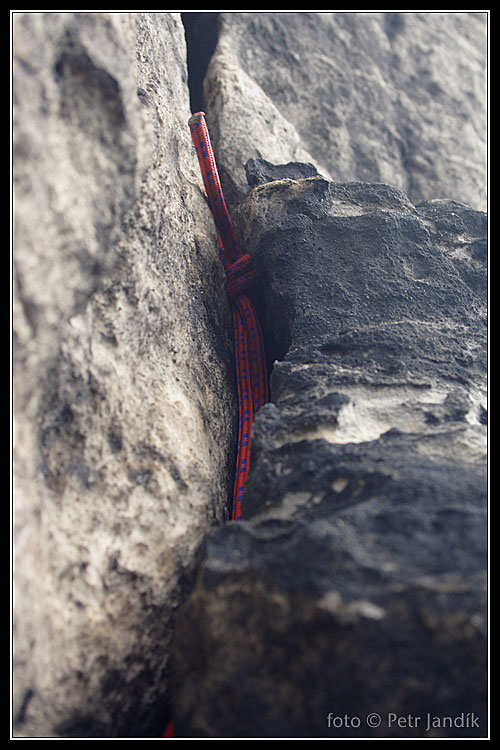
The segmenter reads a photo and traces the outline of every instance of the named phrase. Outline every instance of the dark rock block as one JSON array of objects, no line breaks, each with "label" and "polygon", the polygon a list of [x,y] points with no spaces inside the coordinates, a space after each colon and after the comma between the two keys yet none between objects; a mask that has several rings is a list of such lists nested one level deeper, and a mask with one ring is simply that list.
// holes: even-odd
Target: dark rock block
[{"label": "dark rock block", "polygon": [[260,158],[253,158],[248,160],[245,166],[248,184],[253,187],[257,185],[283,179],[292,179],[296,180],[314,176],[318,176],[317,168],[311,164],[296,162],[291,162],[285,165],[275,165]]},{"label": "dark rock block", "polygon": [[413,206],[401,192],[384,184],[334,184],[318,176],[297,180],[288,177],[255,186],[237,215],[244,240],[262,274],[267,303],[266,333],[274,365],[271,378],[272,402],[261,409],[254,424],[250,478],[245,495],[244,522],[219,529],[207,539],[195,591],[178,621],[175,648],[176,720],[180,736],[231,737],[485,737],[487,732],[486,701],[486,473],[485,469],[486,267],[477,246],[485,241],[485,215],[457,202],[439,201]]}]

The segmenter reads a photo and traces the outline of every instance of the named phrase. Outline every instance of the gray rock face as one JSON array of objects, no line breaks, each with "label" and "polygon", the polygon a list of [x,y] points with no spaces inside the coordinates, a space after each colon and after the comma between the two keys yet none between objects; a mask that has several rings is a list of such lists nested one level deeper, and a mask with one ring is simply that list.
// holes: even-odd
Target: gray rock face
[{"label": "gray rock face", "polygon": [[378,13],[221,13],[216,50],[205,77],[205,106],[228,199],[238,201],[247,193],[243,164],[251,157],[260,157],[275,163],[303,160],[315,164],[321,173],[336,181],[384,182],[402,189],[414,204],[429,199],[455,199],[482,211],[486,209],[486,14],[466,12]]},{"label": "gray rock face", "polygon": [[[333,183],[319,176],[289,180],[283,166],[276,169],[277,180],[258,184],[237,211],[242,237],[263,277],[267,311],[262,310],[271,361],[271,402],[258,413],[253,430],[251,474],[244,501],[245,521],[219,529],[208,536],[194,593],[178,617],[174,648],[175,721],[181,737],[480,737],[486,735],[486,474],[485,470],[486,376],[486,215],[456,201],[431,201],[414,206],[402,192],[383,184]],[[272,176],[271,166],[252,164],[252,174]]]},{"label": "gray rock face", "polygon": [[[485,180],[485,13],[187,13],[188,54],[181,13],[14,13],[14,220],[13,289],[14,303],[13,730],[16,737],[160,737],[174,700],[176,731],[182,737],[485,736],[485,559],[486,299]],[[262,288],[255,294],[267,340],[272,397],[255,422],[244,523],[226,525],[233,478],[237,420],[231,319],[213,224],[187,125],[204,69],[214,51],[205,78],[205,110],[226,194],[243,243],[261,274]],[[456,723],[427,728],[426,712]],[[380,713],[381,725],[366,727],[370,712]],[[360,726],[339,723],[343,717],[359,717]],[[388,716],[421,718],[407,725]]]},{"label": "gray rock face", "polygon": [[160,736],[168,717],[168,656],[173,614],[190,578],[196,549],[206,529],[225,519],[233,468],[236,410],[233,377],[231,326],[215,235],[187,125],[189,109],[184,31],[179,14],[22,13],[14,16],[14,292],[14,731],[17,736]]}]

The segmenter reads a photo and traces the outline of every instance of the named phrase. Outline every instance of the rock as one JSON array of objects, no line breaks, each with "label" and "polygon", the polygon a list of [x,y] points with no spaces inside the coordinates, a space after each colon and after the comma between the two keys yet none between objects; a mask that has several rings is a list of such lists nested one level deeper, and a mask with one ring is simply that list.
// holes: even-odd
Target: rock
[{"label": "rock", "polygon": [[[409,734],[426,737],[424,712],[455,717],[453,736],[483,736],[485,724],[485,293],[485,110],[486,13],[25,13],[13,16],[14,191],[13,442],[13,732],[15,737],[160,737],[174,697],[177,735],[208,737],[342,737],[339,715],[360,716],[363,727],[348,726],[351,735],[364,731],[367,712],[379,711],[383,719],[370,736],[407,736],[408,728],[390,716],[423,715]],[[227,525],[237,424],[231,319],[212,221],[187,126],[190,105],[205,110],[228,202],[235,210],[238,229],[264,281],[256,300],[265,324],[273,399],[256,419],[244,523]],[[449,726],[433,726],[431,736],[449,736]],[[172,636],[179,610],[171,676]]]},{"label": "rock", "polygon": [[188,590],[199,542],[209,527],[227,518],[232,479],[236,417],[230,312],[223,293],[224,275],[218,260],[216,237],[188,129],[189,107],[184,29],[177,13],[79,13],[15,13],[13,35],[14,61],[14,578],[13,730],[16,736],[91,737],[160,736],[168,719],[169,655],[173,615]]},{"label": "rock", "polygon": [[404,193],[385,184],[335,183],[318,176],[296,180],[282,165],[274,171],[279,179],[255,186],[236,212],[243,241],[263,279],[267,310],[264,327],[272,361],[271,402],[262,408],[254,421],[250,477],[244,500],[244,521],[219,528],[207,536],[194,591],[177,617],[173,654],[174,715],[179,737],[262,738],[487,737],[486,534],[486,216],[462,203],[443,200],[413,205]]},{"label": "rock", "polygon": [[205,107],[228,202],[238,202],[248,193],[243,166],[249,158],[260,157],[277,164],[296,160],[314,163],[320,173],[338,182],[357,181],[391,184],[405,192],[414,204],[431,199],[454,199],[483,211],[486,207],[486,13],[457,12],[259,13],[220,13],[216,48],[205,77]]},{"label": "rock", "polygon": [[254,158],[248,160],[245,166],[246,175],[248,184],[252,187],[269,182],[285,178],[296,180],[319,175],[313,164],[305,164],[298,162],[291,162],[285,165],[274,165],[260,158]]},{"label": "rock", "polygon": [[[210,60],[204,80],[204,108],[226,201],[230,207],[240,201],[248,193],[244,165],[248,159],[256,157],[276,163],[296,162],[313,163],[314,159],[304,145],[292,121],[286,118],[276,102],[265,91],[241,63],[239,56],[239,34],[247,35],[247,23],[251,23],[250,14],[219,13],[216,49]],[[235,37],[232,32],[233,15],[238,17],[241,28],[234,27]],[[203,27],[205,22],[203,17],[197,22]]]}]

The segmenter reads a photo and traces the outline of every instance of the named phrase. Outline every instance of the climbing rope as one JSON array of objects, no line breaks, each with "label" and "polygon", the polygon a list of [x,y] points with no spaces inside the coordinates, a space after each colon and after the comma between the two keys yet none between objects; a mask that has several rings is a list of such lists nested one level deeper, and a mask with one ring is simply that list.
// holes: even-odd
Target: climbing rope
[{"label": "climbing rope", "polygon": [[268,400],[266,363],[261,329],[253,302],[246,293],[258,280],[258,275],[253,266],[250,255],[243,253],[239,245],[225,201],[205,119],[204,112],[196,112],[188,121],[210,207],[218,235],[219,255],[226,273],[226,292],[232,309],[234,332],[234,340],[239,417],[237,458],[233,494],[232,521],[242,521],[242,501],[250,465],[251,431],[255,414]]},{"label": "climbing rope", "polygon": [[[242,502],[250,466],[251,433],[254,416],[268,399],[267,372],[262,333],[254,304],[246,293],[259,279],[249,254],[243,253],[238,243],[232,222],[225,202],[207,126],[204,112],[196,112],[188,121],[210,207],[218,235],[219,255],[226,273],[226,293],[232,309],[239,417],[237,457],[233,493],[232,521],[243,520]],[[162,737],[175,738],[174,725],[171,720]]]}]

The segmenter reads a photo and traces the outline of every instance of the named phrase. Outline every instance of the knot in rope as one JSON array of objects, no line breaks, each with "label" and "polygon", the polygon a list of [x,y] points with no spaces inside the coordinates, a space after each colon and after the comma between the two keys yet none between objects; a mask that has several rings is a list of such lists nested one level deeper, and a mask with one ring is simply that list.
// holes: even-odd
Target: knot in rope
[{"label": "knot in rope", "polygon": [[[188,123],[198,159],[206,193],[217,231],[220,258],[226,273],[226,293],[232,309],[234,332],[234,346],[239,417],[237,457],[233,493],[232,521],[242,521],[242,500],[250,465],[251,430],[255,414],[268,400],[267,372],[262,333],[256,311],[252,302],[245,292],[258,281],[258,276],[249,253],[242,253],[227,209],[203,112],[197,112],[191,116]],[[170,720],[163,737],[175,737],[174,723]]]},{"label": "knot in rope", "polygon": [[226,273],[226,292],[232,309],[234,330],[234,344],[239,416],[238,443],[233,498],[232,520],[242,521],[242,500],[250,465],[251,428],[255,414],[268,399],[267,372],[262,333],[257,314],[252,301],[245,293],[259,279],[249,254],[242,252],[226,205],[203,111],[191,115],[188,123],[199,164],[209,204],[217,231],[220,257]]},{"label": "knot in rope", "polygon": [[258,276],[257,272],[254,268],[251,256],[247,253],[241,256],[237,261],[229,265],[226,270],[227,275],[226,292],[230,301],[235,300],[241,294],[251,287],[255,285],[258,280]]}]

